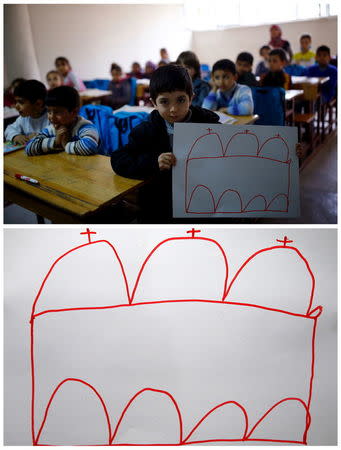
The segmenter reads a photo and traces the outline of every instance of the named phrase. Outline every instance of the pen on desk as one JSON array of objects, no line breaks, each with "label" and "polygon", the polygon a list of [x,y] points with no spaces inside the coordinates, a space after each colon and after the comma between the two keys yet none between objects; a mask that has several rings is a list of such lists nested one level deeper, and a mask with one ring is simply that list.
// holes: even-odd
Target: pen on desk
[{"label": "pen on desk", "polygon": [[34,179],[27,176],[26,176],[19,174],[15,174],[15,178],[26,181],[30,183],[37,184],[39,184],[39,181]]}]

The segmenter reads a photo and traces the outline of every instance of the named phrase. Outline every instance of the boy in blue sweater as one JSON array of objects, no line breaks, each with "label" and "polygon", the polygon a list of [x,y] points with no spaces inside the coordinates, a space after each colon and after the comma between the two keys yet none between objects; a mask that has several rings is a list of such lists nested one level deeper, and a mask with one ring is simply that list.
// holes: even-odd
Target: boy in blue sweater
[{"label": "boy in blue sweater", "polygon": [[89,121],[79,116],[80,97],[76,89],[69,86],[60,86],[49,91],[47,95],[46,102],[48,113],[48,117],[51,123],[48,127],[44,128],[35,138],[29,141],[25,148],[27,155],[32,156],[48,153],[64,151],[68,153],[85,156],[97,153],[99,142],[99,135],[95,126]]},{"label": "boy in blue sweater", "polygon": [[322,102],[325,103],[329,102],[336,94],[337,78],[337,68],[330,64],[331,59],[330,52],[330,48],[324,45],[317,48],[316,55],[316,61],[317,63],[312,66],[307,68],[307,77],[329,77],[328,81],[322,85],[321,94],[322,92]]},{"label": "boy in blue sweater", "polygon": [[19,145],[24,145],[44,128],[49,125],[49,123],[45,101],[47,91],[43,83],[36,80],[27,80],[18,85],[14,90],[15,106],[20,115],[16,120],[16,121],[8,126],[5,131],[5,139]]},{"label": "boy in blue sweater", "polygon": [[253,114],[254,104],[253,106],[252,92],[249,86],[237,84],[237,75],[235,63],[227,59],[218,60],[213,66],[212,71],[212,80],[214,84],[214,88],[204,100],[202,107],[212,110],[218,110],[225,113],[235,115],[249,115]]}]

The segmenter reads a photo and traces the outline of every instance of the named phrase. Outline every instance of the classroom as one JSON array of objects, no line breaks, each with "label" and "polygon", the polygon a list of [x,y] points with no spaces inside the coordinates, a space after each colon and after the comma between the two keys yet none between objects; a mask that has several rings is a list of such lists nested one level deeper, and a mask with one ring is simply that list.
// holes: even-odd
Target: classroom
[{"label": "classroom", "polygon": [[[81,107],[80,116],[86,119],[74,128],[86,130],[89,147],[78,145],[74,141],[80,138],[75,130],[70,143],[62,133],[60,143],[65,139],[65,151],[44,152],[42,139],[54,138],[55,128],[50,126],[48,134],[20,141],[21,151],[12,151],[11,143],[4,159],[4,222],[9,224],[32,223],[161,223],[187,220],[185,212],[177,218],[172,217],[171,172],[174,155],[166,151],[161,161],[154,161],[163,172],[161,180],[150,182],[151,171],[134,170],[129,159],[126,151],[130,133],[136,126],[144,125],[155,112],[149,86],[152,75],[158,69],[165,73],[174,64],[185,68],[192,79],[194,92],[193,105],[218,112],[224,130],[242,127],[253,133],[257,126],[287,126],[297,137],[298,147],[291,149],[296,160],[296,199],[291,201],[300,202],[300,212],[291,217],[287,206],[270,214],[269,207],[275,197],[270,200],[263,195],[265,207],[250,209],[250,201],[241,202],[239,214],[217,214],[221,197],[213,199],[214,209],[202,207],[204,195],[199,196],[199,211],[205,211],[201,219],[223,223],[337,223],[337,177],[336,173],[337,129],[336,77],[337,69],[337,25],[336,2],[288,2],[283,10],[270,1],[263,0],[260,5],[242,0],[232,2],[179,0],[102,4],[4,4],[4,85],[5,89],[4,128],[6,141],[17,140],[19,131],[9,131],[21,113],[15,109],[12,84],[15,79],[37,80],[47,87],[47,109],[59,109],[50,91],[61,84],[72,86],[80,93],[74,101]],[[197,116],[193,113],[191,118],[185,115],[181,120],[212,124],[213,131],[218,130],[216,115]],[[225,69],[231,76],[231,84],[224,91],[212,74],[223,73]],[[328,55],[321,74],[320,66],[314,59],[317,54]],[[224,93],[232,91],[228,106],[220,102],[228,101]],[[174,125],[166,131],[173,140]],[[62,101],[68,103],[71,97],[66,92]],[[180,133],[174,133],[174,142],[178,142]],[[272,69],[268,64],[280,64],[279,68]],[[151,141],[146,147],[155,153]],[[214,71],[213,66],[218,62],[223,64]],[[326,66],[329,75],[322,76]],[[230,191],[240,188],[225,186]],[[35,117],[44,114],[41,108]],[[158,198],[150,197],[158,191]],[[259,189],[259,185],[247,189]]]}]

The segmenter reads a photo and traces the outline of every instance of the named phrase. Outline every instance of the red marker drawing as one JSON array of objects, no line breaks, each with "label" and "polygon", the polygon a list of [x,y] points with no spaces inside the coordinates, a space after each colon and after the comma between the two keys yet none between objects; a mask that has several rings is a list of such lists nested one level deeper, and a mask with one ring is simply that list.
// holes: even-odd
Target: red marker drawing
[{"label": "red marker drawing", "polygon": [[31,178],[30,177],[19,174],[15,174],[15,177],[18,179],[26,181],[30,183],[37,184],[39,184],[39,181],[35,179]]}]

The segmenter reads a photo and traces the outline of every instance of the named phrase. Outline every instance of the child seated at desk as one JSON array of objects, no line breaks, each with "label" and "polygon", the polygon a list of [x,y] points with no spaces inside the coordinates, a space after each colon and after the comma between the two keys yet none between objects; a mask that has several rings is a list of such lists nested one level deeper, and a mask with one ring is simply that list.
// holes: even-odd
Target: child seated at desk
[{"label": "child seated at desk", "polygon": [[260,55],[263,59],[263,61],[259,62],[256,68],[255,75],[257,76],[261,76],[269,71],[269,60],[270,46],[266,45],[265,45],[260,48],[259,53]]},{"label": "child seated at desk", "polygon": [[176,63],[181,65],[187,69],[192,80],[193,85],[194,95],[192,103],[193,106],[201,106],[204,100],[210,91],[210,86],[205,80],[201,79],[200,64],[199,60],[195,53],[191,51],[183,51],[178,57]]},{"label": "child seated at desk", "polygon": [[11,107],[9,108],[13,108],[15,107],[14,90],[18,85],[25,81],[27,81],[23,78],[17,78],[12,81],[12,82],[8,88],[4,90],[4,106]]},{"label": "child seated at desk", "polygon": [[329,102],[336,94],[337,78],[337,68],[329,63],[331,62],[330,48],[324,45],[317,48],[316,55],[316,64],[315,64],[307,69],[307,77],[329,77],[329,80],[321,85],[322,102],[325,103]]},{"label": "child seated at desk", "polygon": [[46,80],[50,91],[52,89],[63,85],[63,78],[59,71],[54,70],[50,70],[46,75]]},{"label": "child seated at desk", "polygon": [[95,126],[89,121],[78,115],[80,103],[80,98],[77,90],[69,86],[61,86],[51,90],[47,93],[46,102],[48,113],[48,117],[51,124],[42,130],[36,137],[29,141],[25,148],[27,155],[31,156],[64,151],[70,154],[87,156],[98,152],[99,135]]},{"label": "child seated at desk", "polygon": [[86,90],[86,88],[82,80],[73,72],[70,64],[67,58],[63,57],[57,57],[55,60],[55,65],[56,69],[60,72],[63,78],[63,83],[64,85],[74,87],[78,91],[82,91]]},{"label": "child seated at desk", "polygon": [[294,54],[293,59],[294,64],[295,64],[299,65],[303,67],[308,67],[314,64],[315,62],[315,54],[311,49],[311,36],[308,34],[303,34],[300,38],[300,45],[301,51]]},{"label": "child seated at desk", "polygon": [[212,71],[212,80],[214,84],[214,88],[204,100],[202,107],[212,110],[217,110],[234,115],[248,115],[253,114],[253,107],[254,109],[252,94],[251,90],[248,86],[237,84],[236,79],[237,79],[236,68],[235,64],[231,61],[227,59],[218,60],[213,66]]},{"label": "child seated at desk", "polygon": [[124,105],[129,103],[131,96],[131,83],[129,79],[122,77],[122,70],[120,66],[116,63],[112,63],[110,71],[112,78],[111,82],[109,84],[108,90],[112,90],[112,94],[104,97],[102,100],[102,104],[112,107],[114,109],[118,109]]},{"label": "child seated at desk", "polygon": [[140,79],[144,78],[144,75],[142,71],[141,65],[137,62],[133,62],[131,68],[131,72],[126,75],[130,77],[136,77],[134,78]]},{"label": "child seated at desk", "polygon": [[286,90],[290,89],[291,81],[290,75],[284,72],[284,68],[287,62],[286,54],[283,49],[273,49],[269,54],[269,72],[263,75],[260,80],[260,85],[266,87],[281,87]]},{"label": "child seated at desk", "polygon": [[241,52],[237,57],[236,64],[236,68],[238,76],[237,79],[238,84],[245,85],[250,87],[257,86],[257,81],[254,74],[252,73],[253,57],[251,53],[247,52]]},{"label": "child seated at desk", "polygon": [[140,190],[140,199],[142,211],[142,221],[161,223],[170,221],[172,214],[172,173],[171,168],[177,163],[172,150],[174,123],[179,122],[204,123],[219,123],[219,117],[214,113],[200,107],[192,106],[193,90],[191,79],[186,69],[178,65],[170,64],[159,68],[153,73],[150,83],[150,97],[155,109],[151,113],[148,120],[140,124],[131,131],[128,144],[113,153],[111,157],[112,168],[118,174],[126,177],[140,179],[153,179]]},{"label": "child seated at desk", "polygon": [[15,106],[20,115],[16,120],[16,121],[8,126],[5,131],[5,139],[19,145],[23,145],[31,139],[44,128],[49,125],[49,120],[45,104],[46,92],[46,88],[43,83],[36,80],[27,80],[15,87],[14,92]]}]

